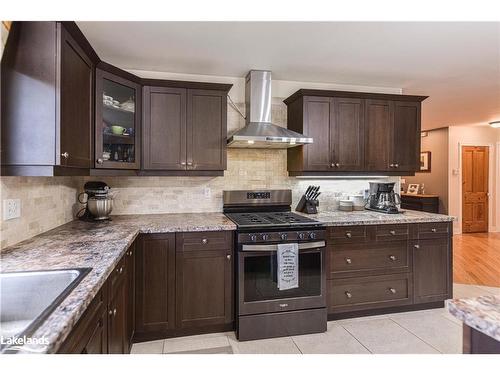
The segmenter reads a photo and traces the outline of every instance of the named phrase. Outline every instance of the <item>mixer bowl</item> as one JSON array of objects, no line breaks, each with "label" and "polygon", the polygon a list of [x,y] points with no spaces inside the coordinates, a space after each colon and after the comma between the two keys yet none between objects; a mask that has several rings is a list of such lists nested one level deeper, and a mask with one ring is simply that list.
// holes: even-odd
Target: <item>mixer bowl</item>
[{"label": "mixer bowl", "polygon": [[87,207],[92,216],[94,220],[104,220],[109,219],[109,214],[111,213],[113,206],[113,200],[110,198],[104,198],[90,197],[87,202]]}]

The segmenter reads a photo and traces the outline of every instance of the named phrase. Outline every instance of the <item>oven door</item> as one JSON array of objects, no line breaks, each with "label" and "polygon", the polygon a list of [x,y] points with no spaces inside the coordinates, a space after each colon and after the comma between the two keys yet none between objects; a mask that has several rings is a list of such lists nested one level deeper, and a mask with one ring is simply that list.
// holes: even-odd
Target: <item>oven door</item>
[{"label": "oven door", "polygon": [[299,287],[286,290],[279,290],[277,282],[278,267],[277,260],[277,244],[242,245],[238,254],[238,315],[258,314],[263,313],[321,308],[326,306],[326,275],[325,244],[324,240],[315,242],[299,243]]}]

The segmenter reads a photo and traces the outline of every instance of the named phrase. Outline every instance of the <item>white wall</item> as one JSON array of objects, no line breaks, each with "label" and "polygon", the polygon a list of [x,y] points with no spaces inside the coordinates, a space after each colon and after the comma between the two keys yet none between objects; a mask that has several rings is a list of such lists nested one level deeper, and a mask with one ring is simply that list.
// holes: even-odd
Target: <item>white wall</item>
[{"label": "white wall", "polygon": [[489,172],[489,231],[493,232],[500,231],[500,129],[495,129],[488,126],[451,126],[449,129],[449,170],[448,181],[449,191],[448,195],[449,199],[449,214],[459,219],[454,224],[454,233],[462,233],[462,217],[461,196],[462,192],[461,185],[462,180],[461,175],[461,146],[465,145],[486,146],[490,147]]}]

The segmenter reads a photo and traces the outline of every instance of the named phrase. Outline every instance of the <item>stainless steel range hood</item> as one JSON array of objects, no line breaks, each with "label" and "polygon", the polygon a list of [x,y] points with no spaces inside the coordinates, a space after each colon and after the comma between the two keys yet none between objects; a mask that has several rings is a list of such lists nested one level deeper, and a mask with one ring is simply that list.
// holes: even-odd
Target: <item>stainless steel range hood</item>
[{"label": "stainless steel range hood", "polygon": [[246,126],[232,134],[228,139],[227,143],[228,147],[241,148],[286,148],[313,143],[313,139],[288,129],[275,125],[271,123],[271,71],[251,70],[246,77],[245,95],[246,117]]}]

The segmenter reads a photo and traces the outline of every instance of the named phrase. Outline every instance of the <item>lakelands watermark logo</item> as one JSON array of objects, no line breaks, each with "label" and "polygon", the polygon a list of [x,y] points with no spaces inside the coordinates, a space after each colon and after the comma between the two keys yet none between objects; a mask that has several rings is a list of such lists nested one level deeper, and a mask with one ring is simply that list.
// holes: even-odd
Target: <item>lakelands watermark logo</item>
[{"label": "lakelands watermark logo", "polygon": [[29,337],[25,335],[21,336],[5,337],[0,334],[0,343],[2,347],[4,346],[8,348],[9,351],[13,350],[38,353],[39,352],[44,352],[46,347],[49,345],[49,340],[45,337]]}]

